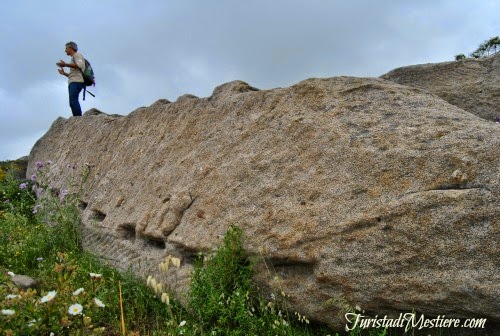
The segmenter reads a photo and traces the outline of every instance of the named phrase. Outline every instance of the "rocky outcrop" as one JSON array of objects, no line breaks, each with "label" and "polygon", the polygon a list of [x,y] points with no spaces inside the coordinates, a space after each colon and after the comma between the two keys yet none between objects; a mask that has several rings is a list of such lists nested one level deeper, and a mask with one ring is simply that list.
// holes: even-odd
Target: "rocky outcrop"
[{"label": "rocky outcrop", "polygon": [[182,258],[182,266],[166,280],[181,296],[185,292],[194,254],[214,248],[231,224],[237,224],[245,233],[245,247],[257,261],[259,287],[277,295],[283,291],[292,310],[336,328],[344,328],[345,320],[338,314],[344,305],[359,306],[372,316],[416,311],[429,315],[465,317],[486,317],[490,321],[500,321],[499,224],[500,212],[500,127],[446,102],[424,90],[396,84],[384,79],[342,78],[309,79],[287,88],[260,91],[239,80],[221,85],[207,99],[185,94],[174,102],[162,100],[122,118],[94,112],[79,118],[58,119],[32,149],[29,162],[53,160],[46,175],[54,188],[65,188],[67,165],[87,163],[92,166],[82,200],[82,228],[84,245],[119,268],[131,268],[140,275],[156,274],[158,264],[169,254]]},{"label": "rocky outcrop", "polygon": [[500,117],[500,53],[486,58],[474,59],[469,58],[458,61],[408,66],[393,70],[380,77],[400,84],[413,86],[425,89],[437,95],[451,104],[455,105],[486,120],[493,121]]}]

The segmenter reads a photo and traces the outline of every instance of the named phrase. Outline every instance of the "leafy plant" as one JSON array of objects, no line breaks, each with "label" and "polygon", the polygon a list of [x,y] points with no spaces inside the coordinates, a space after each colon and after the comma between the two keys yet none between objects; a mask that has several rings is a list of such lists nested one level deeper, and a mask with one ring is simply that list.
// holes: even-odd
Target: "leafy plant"
[{"label": "leafy plant", "polygon": [[[470,57],[475,58],[481,58],[490,56],[495,54],[499,52],[500,50],[500,37],[496,36],[489,39],[480,44],[478,48],[469,55]],[[455,60],[459,60],[464,59],[467,57],[462,53],[455,56]]]},{"label": "leafy plant", "polygon": [[[312,329],[308,328],[295,327],[290,321],[291,319],[277,300],[267,301],[255,294],[252,285],[253,268],[242,245],[242,230],[232,224],[225,235],[222,244],[212,255],[204,256],[199,254],[191,280],[189,302],[188,306],[200,328],[202,334],[209,332],[213,335],[309,335]],[[299,315],[298,319],[294,322],[309,324],[309,321],[304,317]]]}]

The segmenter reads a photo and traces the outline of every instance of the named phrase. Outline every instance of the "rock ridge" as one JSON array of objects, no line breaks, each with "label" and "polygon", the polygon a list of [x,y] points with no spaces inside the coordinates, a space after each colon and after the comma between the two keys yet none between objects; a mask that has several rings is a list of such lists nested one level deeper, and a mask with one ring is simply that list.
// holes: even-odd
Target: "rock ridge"
[{"label": "rock ridge", "polygon": [[477,59],[469,58],[457,61],[407,66],[395,69],[380,77],[400,84],[423,88],[437,95],[448,102],[489,121],[494,121],[500,119],[500,53],[491,56]]},{"label": "rock ridge", "polygon": [[195,253],[214,249],[230,224],[237,224],[244,232],[246,249],[258,259],[256,284],[266,293],[286,293],[286,300],[291,309],[336,329],[344,327],[341,302],[361,307],[372,316],[417,311],[431,316],[484,317],[493,322],[500,322],[499,226],[500,210],[500,146],[499,125],[486,121],[447,102],[423,89],[402,85],[379,78],[336,77],[308,79],[286,88],[259,90],[240,80],[217,86],[210,97],[181,96],[174,102],[160,100],[123,117],[88,112],[82,118],[58,119],[32,149],[29,160],[31,166],[38,161],[52,160],[47,176],[53,188],[67,187],[63,179],[67,163],[89,163],[93,166],[82,197],[82,240],[85,247],[124,270],[130,267],[139,275],[157,274],[157,265],[169,254],[180,257],[184,265],[175,273],[176,284],[169,283],[181,298],[185,295]]}]

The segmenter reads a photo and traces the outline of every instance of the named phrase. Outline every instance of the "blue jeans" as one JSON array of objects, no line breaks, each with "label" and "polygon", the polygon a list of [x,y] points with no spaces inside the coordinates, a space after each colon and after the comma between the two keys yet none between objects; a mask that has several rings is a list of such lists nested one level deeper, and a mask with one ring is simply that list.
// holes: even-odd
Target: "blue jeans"
[{"label": "blue jeans", "polygon": [[69,104],[71,108],[73,116],[82,116],[82,113],[81,108],[79,102],[79,95],[82,90],[84,87],[84,83],[80,82],[73,82],[69,84],[68,88],[69,92]]}]

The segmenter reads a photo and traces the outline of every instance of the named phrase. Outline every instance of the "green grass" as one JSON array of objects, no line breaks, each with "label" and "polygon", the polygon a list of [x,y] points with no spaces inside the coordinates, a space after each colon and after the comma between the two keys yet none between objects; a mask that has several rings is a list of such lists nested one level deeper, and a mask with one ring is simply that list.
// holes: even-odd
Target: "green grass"
[{"label": "green grass", "polygon": [[[2,310],[16,311],[13,315],[0,314],[0,334],[20,335],[25,334],[77,334],[88,335],[101,333],[101,328],[105,328],[102,333],[108,335],[121,335],[118,284],[121,282],[124,314],[127,329],[142,335],[152,334],[156,330],[165,333],[177,331],[168,322],[169,313],[180,311],[180,306],[174,302],[170,307],[159,301],[142,280],[130,273],[121,273],[98,260],[95,256],[82,250],[79,244],[77,225],[79,221],[78,194],[62,194],[46,188],[39,199],[35,197],[34,183],[30,181],[20,181],[6,174],[0,182],[0,202],[6,205],[0,209],[0,305]],[[39,280],[39,288],[35,291],[22,291],[13,286],[11,279],[7,272],[26,275]],[[76,303],[81,304],[85,315],[72,315],[68,313],[69,306]],[[56,291],[56,296],[48,302],[39,302],[49,291]],[[94,298],[101,300],[106,307],[100,307],[95,303]],[[79,288],[84,288],[84,292],[78,295],[72,295]],[[99,278],[91,278],[90,273],[101,274]],[[32,213],[36,205],[40,205],[36,214]],[[43,188],[43,183],[38,182],[35,186]],[[27,183],[28,187],[19,188],[22,183]],[[42,176],[41,170],[38,175]]]}]

